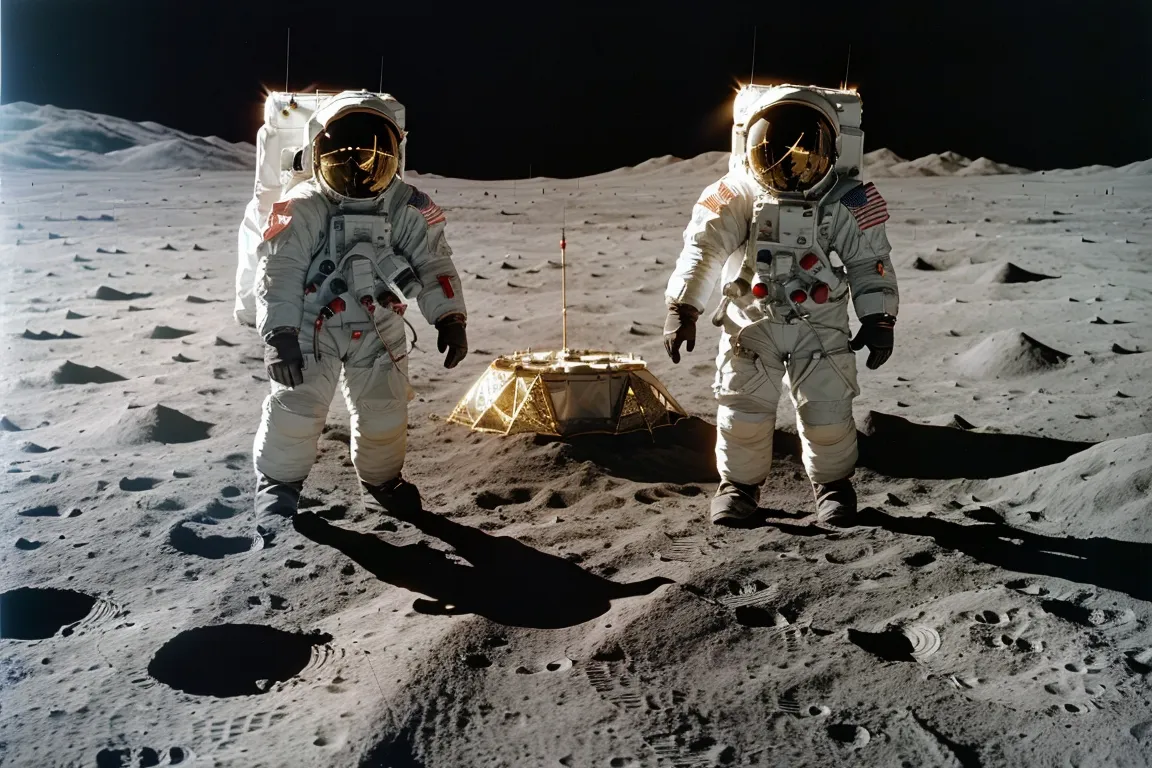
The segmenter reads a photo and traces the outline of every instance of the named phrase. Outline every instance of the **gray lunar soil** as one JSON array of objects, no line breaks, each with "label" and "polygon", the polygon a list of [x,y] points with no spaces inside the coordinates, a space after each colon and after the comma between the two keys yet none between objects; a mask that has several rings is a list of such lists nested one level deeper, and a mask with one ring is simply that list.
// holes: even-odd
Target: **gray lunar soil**
[{"label": "gray lunar soil", "polygon": [[[3,259],[0,540],[0,764],[14,766],[569,766],[1142,766],[1152,764],[1152,311],[1152,177],[1147,166],[1024,174],[983,161],[955,168],[875,154],[871,175],[886,198],[902,301],[893,359],[877,372],[861,367],[859,487],[865,526],[836,533],[815,526],[790,405],[783,404],[763,520],[747,531],[709,527],[705,510],[716,483],[711,385],[718,332],[704,320],[696,350],[674,367],[662,352],[663,293],[693,201],[726,168],[726,155],[663,159],[585,179],[485,182],[410,175],[444,210],[469,305],[471,354],[455,371],[443,370],[432,330],[417,317],[407,475],[424,493],[426,512],[400,521],[365,507],[349,461],[347,412],[334,403],[296,529],[265,543],[251,519],[252,439],[268,384],[256,333],[231,322],[236,230],[251,187],[251,172],[6,171],[0,225]],[[564,440],[475,434],[444,419],[496,354],[560,346],[560,223],[567,224],[571,345],[638,353],[693,416],[655,434]]]}]

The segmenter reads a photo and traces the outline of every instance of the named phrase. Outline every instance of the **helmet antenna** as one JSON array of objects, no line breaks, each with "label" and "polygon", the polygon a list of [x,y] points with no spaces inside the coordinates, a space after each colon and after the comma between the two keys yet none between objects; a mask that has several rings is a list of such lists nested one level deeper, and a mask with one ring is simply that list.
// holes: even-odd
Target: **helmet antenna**
[{"label": "helmet antenna", "polygon": [[849,44],[848,51],[845,74],[843,84],[842,82],[841,90],[846,90],[848,86],[848,78],[851,56],[851,44]]},{"label": "helmet antenna", "polygon": [[379,78],[378,93],[382,92],[383,75],[384,67],[384,56],[381,56]]},{"label": "helmet antenna", "polygon": [[287,31],[286,52],[286,63],[285,86],[284,90],[288,93],[289,77],[290,47],[290,26]]},{"label": "helmet antenna", "polygon": [[757,35],[757,27],[755,24],[753,27],[752,56],[752,63],[750,77],[750,84],[754,83]]}]

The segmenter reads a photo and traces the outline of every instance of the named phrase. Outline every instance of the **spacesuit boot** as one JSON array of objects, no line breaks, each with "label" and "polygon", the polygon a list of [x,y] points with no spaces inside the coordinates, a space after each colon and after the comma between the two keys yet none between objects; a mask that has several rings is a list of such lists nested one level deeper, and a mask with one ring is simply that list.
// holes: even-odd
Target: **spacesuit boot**
[{"label": "spacesuit boot", "polygon": [[418,488],[400,476],[393,480],[379,484],[361,483],[366,493],[382,507],[384,512],[402,519],[407,514],[415,513],[422,510],[422,502]]},{"label": "spacesuit boot", "polygon": [[258,473],[255,506],[257,530],[269,544],[281,530],[288,525],[297,512],[304,481],[282,482]]},{"label": "spacesuit boot", "polygon": [[710,519],[713,524],[735,526],[745,523],[753,516],[758,508],[758,502],[760,494],[759,486],[728,481],[722,481],[719,486],[710,506]]},{"label": "spacesuit boot", "polygon": [[817,505],[817,523],[842,528],[852,527],[856,524],[857,514],[857,498],[850,476],[827,483],[813,483],[813,489]]}]

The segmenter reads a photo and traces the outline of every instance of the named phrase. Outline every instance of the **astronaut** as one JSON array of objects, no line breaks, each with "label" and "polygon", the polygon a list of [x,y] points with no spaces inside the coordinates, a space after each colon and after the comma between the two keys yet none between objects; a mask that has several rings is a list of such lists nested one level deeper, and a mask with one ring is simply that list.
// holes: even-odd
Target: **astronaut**
[{"label": "astronaut", "polygon": [[420,503],[417,489],[401,477],[406,448],[407,402],[413,396],[408,380],[408,346],[405,311],[411,299],[437,331],[445,368],[453,368],[467,355],[466,310],[460,280],[444,235],[444,213],[428,196],[398,178],[398,147],[404,136],[388,103],[375,94],[345,92],[329,100],[310,117],[302,162],[314,177],[292,188],[271,210],[257,253],[255,284],[257,329],[266,344],[264,359],[272,383],[255,439],[254,462],[257,475],[256,509],[260,525],[276,530],[276,521],[295,514],[303,484],[315,460],[318,442],[338,381],[351,416],[351,458],[363,487],[386,508],[408,509]]},{"label": "astronaut", "polygon": [[[889,218],[886,204],[873,184],[861,182],[863,133],[859,129],[861,104],[856,92],[786,85],[743,87],[736,97],[732,152],[728,174],[702,192],[684,234],[684,246],[665,290],[669,309],[664,331],[665,348],[674,363],[679,363],[681,346],[694,350],[697,321],[720,279],[723,295],[711,322],[722,328],[714,389],[718,402],[716,455],[721,482],[711,503],[711,522],[733,526],[748,520],[757,509],[761,485],[770,470],[777,407],[785,379],[796,408],[803,463],[811,481],[821,525],[853,526],[858,504],[851,479],[859,452],[851,402],[859,392],[854,351],[868,346],[867,368],[878,369],[891,355],[899,298],[884,222]],[[850,297],[861,326],[854,338],[850,335],[847,306]]]}]

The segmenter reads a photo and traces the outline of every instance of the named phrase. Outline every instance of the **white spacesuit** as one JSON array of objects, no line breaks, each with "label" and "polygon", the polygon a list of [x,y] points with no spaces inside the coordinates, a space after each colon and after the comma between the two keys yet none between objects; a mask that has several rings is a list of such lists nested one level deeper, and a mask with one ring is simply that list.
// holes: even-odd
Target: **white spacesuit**
[{"label": "white spacesuit", "polygon": [[294,514],[304,480],[315,460],[317,445],[338,382],[351,415],[351,456],[361,481],[377,500],[409,504],[420,501],[416,489],[400,478],[406,450],[407,403],[411,396],[407,375],[406,299],[414,300],[427,321],[437,327],[439,351],[447,351],[445,367],[452,368],[466,355],[465,308],[460,281],[444,236],[444,213],[428,196],[397,177],[402,133],[387,101],[374,94],[346,92],[328,101],[311,116],[301,164],[314,175],[273,205],[258,248],[255,280],[256,326],[266,345],[265,360],[272,383],[255,441],[254,460],[258,481],[256,508],[262,520]]},{"label": "white spacesuit", "polygon": [[[256,327],[255,275],[257,262],[257,249],[262,239],[273,204],[282,199],[295,185],[313,179],[312,169],[303,164],[303,149],[309,141],[309,123],[315,111],[339,94],[315,91],[307,93],[273,92],[268,94],[264,107],[264,121],[256,135],[256,169],[253,193],[238,231],[238,254],[235,287],[234,317],[238,324]],[[384,101],[401,132],[405,127],[405,107],[389,94],[375,94]],[[402,136],[399,148],[399,176],[404,177],[407,138]]]},{"label": "white spacesuit", "polygon": [[[723,284],[722,299],[711,321],[723,327],[714,390],[718,402],[716,455],[722,482],[712,503],[712,522],[730,524],[746,521],[756,510],[760,485],[769,473],[777,408],[785,376],[797,411],[803,462],[815,490],[818,520],[833,525],[850,525],[856,513],[856,497],[850,481],[858,455],[851,400],[859,393],[853,349],[869,346],[868,368],[880,367],[892,351],[892,329],[898,310],[898,291],[884,224],[888,217],[886,205],[873,185],[861,183],[862,143],[859,96],[853,92],[787,85],[743,87],[736,98],[732,157],[728,174],[702,192],[684,236],[684,246],[666,290],[669,312],[664,341],[674,363],[684,342],[690,352],[695,342],[695,321],[711,297],[719,277]],[[862,327],[856,339],[850,337],[847,309],[849,294]]]}]

